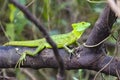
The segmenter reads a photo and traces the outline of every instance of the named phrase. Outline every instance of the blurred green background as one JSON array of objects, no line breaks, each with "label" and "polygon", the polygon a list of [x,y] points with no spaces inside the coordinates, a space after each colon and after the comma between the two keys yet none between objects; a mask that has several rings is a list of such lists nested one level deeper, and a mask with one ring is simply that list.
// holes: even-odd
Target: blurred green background
[{"label": "blurred green background", "polygon": [[[20,4],[25,5],[27,9],[29,9],[32,14],[38,18],[40,22],[46,29],[49,33],[50,35],[66,33],[72,30],[71,25],[71,24],[75,22],[86,21],[90,22],[92,24],[90,28],[86,30],[86,31],[82,37],[79,41],[81,43],[83,43],[87,38],[91,31],[92,27],[98,18],[100,13],[101,13],[105,6],[105,3],[90,3],[86,1],[88,0],[18,0]],[[16,40],[30,40],[37,39],[43,37],[41,33],[36,27],[36,26],[29,21],[25,18],[23,13],[18,9],[14,6],[7,1],[9,0],[0,0],[0,44],[2,45],[6,42]],[[48,69],[48,68],[36,70],[26,68],[28,69],[1,69],[0,73],[0,77],[1,75],[3,79],[4,78],[8,77],[12,80],[56,80],[56,76],[57,70],[55,69]],[[78,70],[66,70],[66,79],[64,80],[92,80],[96,73],[95,71],[85,70],[80,69]],[[97,78],[97,80],[115,80],[115,77],[103,74],[100,74]],[[119,32],[119,28],[113,28],[113,30],[114,36],[117,37],[119,33]],[[114,39],[111,37],[107,43],[109,43],[113,45],[116,43],[115,39]],[[114,51],[114,47],[112,46],[112,50],[108,52],[111,56]],[[120,22],[118,19],[118,23],[117,23],[113,26],[119,26],[119,22]],[[108,47],[108,49],[111,48],[111,47]],[[117,30],[118,32],[114,32]]]}]

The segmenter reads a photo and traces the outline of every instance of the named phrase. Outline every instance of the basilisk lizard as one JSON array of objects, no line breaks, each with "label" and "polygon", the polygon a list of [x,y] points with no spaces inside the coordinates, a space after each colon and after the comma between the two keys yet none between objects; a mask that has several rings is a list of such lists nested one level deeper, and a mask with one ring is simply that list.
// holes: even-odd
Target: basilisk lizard
[{"label": "basilisk lizard", "polygon": [[[68,49],[67,46],[68,46],[76,42],[77,42],[77,41],[81,36],[86,29],[90,26],[90,23],[86,22],[80,22],[78,23],[74,23],[72,24],[73,30],[71,32],[63,34],[55,35],[51,36],[51,37],[56,44],[58,48],[63,48]],[[46,38],[42,38],[42,39],[35,40],[25,41],[13,41],[5,43],[4,46],[18,46],[33,47],[37,47],[35,51],[34,52],[28,51],[24,51],[21,55],[21,56],[18,61],[16,65],[16,66],[20,67],[20,64],[23,64],[24,60],[25,60],[27,55],[31,56],[35,56],[37,54],[45,48],[52,48],[51,45],[49,45],[45,39]],[[70,51],[69,49],[68,52]]]}]

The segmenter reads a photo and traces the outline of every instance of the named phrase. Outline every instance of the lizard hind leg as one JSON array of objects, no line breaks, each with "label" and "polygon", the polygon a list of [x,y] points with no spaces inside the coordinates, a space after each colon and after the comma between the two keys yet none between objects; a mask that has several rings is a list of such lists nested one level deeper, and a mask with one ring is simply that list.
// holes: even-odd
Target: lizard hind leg
[{"label": "lizard hind leg", "polygon": [[25,60],[26,62],[26,56],[28,55],[33,57],[34,56],[39,53],[39,52],[45,48],[45,46],[43,45],[39,45],[35,51],[33,52],[29,51],[25,51],[21,54],[19,55],[21,55],[18,61],[15,66],[16,69],[18,67],[19,69],[21,64],[22,66]]}]

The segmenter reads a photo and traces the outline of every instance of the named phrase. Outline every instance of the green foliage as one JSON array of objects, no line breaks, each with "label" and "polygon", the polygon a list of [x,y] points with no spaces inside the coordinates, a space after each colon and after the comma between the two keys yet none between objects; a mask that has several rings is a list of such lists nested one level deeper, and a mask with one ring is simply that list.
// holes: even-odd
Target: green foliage
[{"label": "green foliage", "polygon": [[10,4],[8,5],[10,10],[10,15],[9,16],[10,22],[13,22],[15,14],[16,8],[14,5]]},{"label": "green foliage", "polygon": [[6,34],[10,39],[11,40],[13,41],[15,39],[15,35],[14,30],[15,32],[14,28],[15,30],[14,25],[15,24],[10,23],[8,24],[6,24]]},{"label": "green foliage", "polygon": [[[12,41],[18,38],[17,36],[21,37],[20,36],[22,37],[22,34],[21,34],[24,28],[27,23],[27,19],[25,18],[23,13],[18,10],[14,5],[10,4],[7,6],[9,6],[10,12],[9,18],[10,22],[6,24],[6,34],[10,39],[8,40],[12,40]],[[15,34],[16,34],[16,35],[15,36]]]},{"label": "green foliage", "polygon": [[22,71],[19,70],[21,69],[16,69],[15,73],[16,71],[16,74],[17,80],[26,80],[26,76],[24,75]]}]

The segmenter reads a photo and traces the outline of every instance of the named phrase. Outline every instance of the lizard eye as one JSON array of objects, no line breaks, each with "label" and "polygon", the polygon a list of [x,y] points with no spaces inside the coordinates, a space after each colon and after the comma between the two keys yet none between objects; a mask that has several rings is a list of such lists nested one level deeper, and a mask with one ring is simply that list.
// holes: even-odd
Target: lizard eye
[{"label": "lizard eye", "polygon": [[86,24],[84,23],[86,22],[82,22],[82,25]]}]

